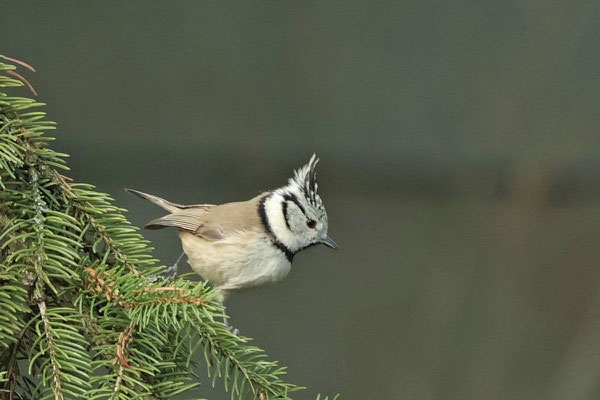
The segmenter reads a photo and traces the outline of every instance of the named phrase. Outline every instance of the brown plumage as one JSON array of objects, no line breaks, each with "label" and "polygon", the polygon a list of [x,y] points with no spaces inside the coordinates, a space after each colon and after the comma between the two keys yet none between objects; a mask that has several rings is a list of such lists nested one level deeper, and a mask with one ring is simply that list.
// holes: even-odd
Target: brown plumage
[{"label": "brown plumage", "polygon": [[201,204],[193,205],[183,205],[171,202],[156,196],[130,189],[125,190],[149,200],[172,213],[150,221],[144,228],[155,230],[167,227],[172,227],[192,233],[207,240],[220,240],[230,235],[246,231],[261,233],[265,232],[264,226],[261,222],[258,212],[259,202],[265,193],[247,201],[227,203],[220,205]]}]

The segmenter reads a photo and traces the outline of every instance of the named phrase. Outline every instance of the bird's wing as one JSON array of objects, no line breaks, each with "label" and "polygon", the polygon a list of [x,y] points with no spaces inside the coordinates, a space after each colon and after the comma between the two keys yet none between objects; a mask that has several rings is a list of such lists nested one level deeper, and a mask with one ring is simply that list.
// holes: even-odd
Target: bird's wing
[{"label": "bird's wing", "polygon": [[173,213],[167,215],[153,220],[148,223],[144,228],[153,230],[168,227],[174,227],[188,231],[195,232],[201,224],[209,209],[205,208],[188,208],[184,209],[178,209],[173,211]]},{"label": "bird's wing", "polygon": [[264,228],[259,215],[259,204],[263,194],[250,200],[243,202],[227,203],[213,208],[209,210],[199,227],[195,230],[195,234],[208,240],[220,240],[232,235],[247,231],[263,232]]},{"label": "bird's wing", "polygon": [[208,208],[191,208],[178,210],[173,213],[157,219],[149,223],[145,228],[152,229],[159,229],[165,227],[174,227],[191,232],[207,240],[215,241],[220,240],[232,235],[247,231],[252,231],[263,232],[264,228],[260,218],[258,209],[260,200],[264,195],[260,195],[250,200],[243,202],[228,203]]}]

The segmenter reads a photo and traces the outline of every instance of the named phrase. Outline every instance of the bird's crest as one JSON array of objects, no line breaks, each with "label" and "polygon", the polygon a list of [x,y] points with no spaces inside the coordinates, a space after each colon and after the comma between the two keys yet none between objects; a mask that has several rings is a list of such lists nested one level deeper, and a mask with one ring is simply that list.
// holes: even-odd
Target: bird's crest
[{"label": "bird's crest", "polygon": [[294,177],[289,180],[289,184],[299,187],[308,202],[316,208],[321,210],[325,209],[323,203],[318,193],[318,185],[316,181],[316,165],[318,164],[319,160],[315,154],[313,154],[308,163],[302,167],[295,171]]}]

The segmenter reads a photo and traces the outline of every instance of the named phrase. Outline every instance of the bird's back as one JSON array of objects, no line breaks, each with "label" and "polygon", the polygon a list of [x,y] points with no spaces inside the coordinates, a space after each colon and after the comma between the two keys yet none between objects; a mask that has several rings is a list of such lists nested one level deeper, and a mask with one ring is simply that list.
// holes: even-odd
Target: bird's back
[{"label": "bird's back", "polygon": [[213,206],[207,206],[205,205],[174,210],[173,212],[160,218],[151,221],[146,227],[149,229],[159,229],[167,227],[174,227],[184,231],[190,232],[207,240],[221,240],[229,236],[246,231],[261,233],[265,231],[259,215],[259,203],[264,194],[262,194],[252,199],[242,202],[234,202]]}]

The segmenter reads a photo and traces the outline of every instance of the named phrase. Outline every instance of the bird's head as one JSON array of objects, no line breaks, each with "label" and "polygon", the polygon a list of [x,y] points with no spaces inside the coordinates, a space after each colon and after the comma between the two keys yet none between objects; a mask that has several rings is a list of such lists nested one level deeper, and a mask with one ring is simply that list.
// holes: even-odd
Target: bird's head
[{"label": "bird's head", "polygon": [[293,253],[312,245],[322,243],[334,249],[338,248],[337,244],[328,236],[328,219],[326,210],[322,200],[318,193],[318,185],[316,181],[316,172],[315,168],[319,160],[314,153],[308,163],[294,172],[294,176],[290,178],[287,185],[275,190],[265,203],[265,207],[271,228],[277,239]]}]

